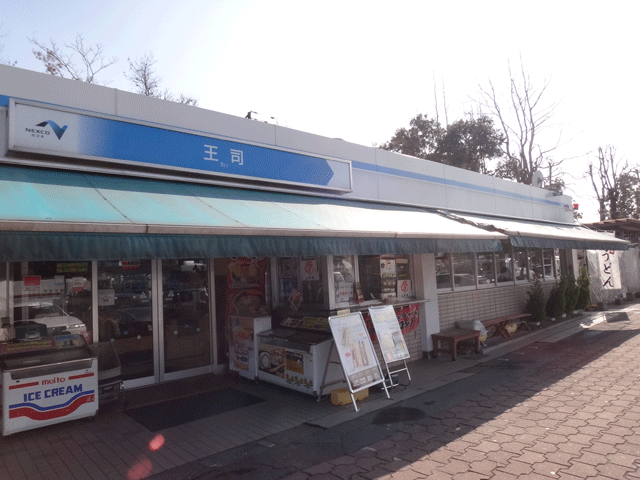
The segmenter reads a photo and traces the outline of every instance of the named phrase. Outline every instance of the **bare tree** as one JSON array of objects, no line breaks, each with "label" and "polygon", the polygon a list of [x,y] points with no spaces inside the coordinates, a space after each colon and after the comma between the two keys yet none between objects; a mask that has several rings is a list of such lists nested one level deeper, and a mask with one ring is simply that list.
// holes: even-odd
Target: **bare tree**
[{"label": "bare tree", "polygon": [[627,163],[621,166],[619,160],[616,159],[616,149],[610,145],[598,148],[598,161],[597,172],[594,167],[593,162],[589,162],[587,173],[590,179],[595,192],[599,205],[599,212],[600,220],[613,219],[619,218],[620,214],[618,207],[618,203],[621,193],[621,177],[627,173],[628,167]]},{"label": "bare tree", "polygon": [[[439,111],[439,104],[437,88],[437,83],[435,78],[435,74],[433,75],[434,93],[435,119],[440,124]],[[446,94],[445,89],[444,82],[442,82],[442,100],[445,119],[445,127],[449,125],[448,118],[448,108],[446,100]]]},{"label": "bare tree", "polygon": [[161,79],[157,76],[153,69],[156,61],[152,53],[146,53],[145,55],[133,61],[128,57],[129,69],[129,73],[125,72],[125,77],[133,83],[137,90],[136,93],[140,93],[147,96],[157,97],[159,93],[159,84]]},{"label": "bare tree", "polygon": [[125,77],[133,83],[139,93],[144,95],[189,105],[197,105],[197,99],[183,95],[175,96],[167,90],[161,91],[160,89],[161,77],[158,76],[154,69],[156,61],[152,53],[148,53],[133,61],[128,58],[129,66],[129,72],[125,73]]},{"label": "bare tree", "polygon": [[[63,47],[59,47],[55,41],[51,40],[49,46],[32,38],[28,40],[37,47],[32,51],[35,57],[44,63],[46,72],[56,76],[67,77],[89,83],[97,83],[96,75],[100,72],[118,61],[117,57],[106,57],[102,45],[98,43],[90,46],[85,45],[84,38],[78,34],[73,43],[65,43]],[[79,64],[75,61],[79,56]]]},{"label": "bare tree", "polygon": [[[506,101],[499,93],[490,79],[487,88],[480,86],[480,99],[476,101],[482,109],[488,109],[489,114],[495,118],[505,137],[504,150],[505,157],[498,165],[495,171],[496,176],[513,179],[520,183],[531,184],[533,173],[543,168],[559,173],[557,168],[563,160],[553,160],[549,154],[559,146],[559,140],[553,145],[546,148],[542,148],[540,135],[548,127],[557,103],[552,103],[545,106],[543,102],[550,82],[545,80],[539,88],[534,85],[520,60],[520,72],[513,72],[509,64],[509,94]],[[558,183],[552,178],[548,183]]]},{"label": "bare tree", "polygon": [[[0,42],[0,64],[5,64],[11,66],[15,66],[17,63],[17,61],[13,61],[8,59],[1,56],[4,49],[4,44]],[[7,35],[0,35],[0,39],[5,37]],[[0,23],[0,27],[2,26]]]}]

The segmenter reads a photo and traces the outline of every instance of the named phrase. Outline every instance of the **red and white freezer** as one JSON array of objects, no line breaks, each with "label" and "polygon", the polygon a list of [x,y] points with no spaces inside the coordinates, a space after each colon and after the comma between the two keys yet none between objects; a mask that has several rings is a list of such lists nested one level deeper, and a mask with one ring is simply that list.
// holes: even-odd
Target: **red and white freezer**
[{"label": "red and white freezer", "polygon": [[18,349],[18,353],[7,353],[0,356],[0,367],[2,371],[2,434],[5,435],[80,418],[94,416],[98,409],[97,390],[98,386],[97,357],[87,345],[75,335],[65,335],[49,340],[42,339],[33,351],[29,351],[29,342],[3,348],[4,352]]}]

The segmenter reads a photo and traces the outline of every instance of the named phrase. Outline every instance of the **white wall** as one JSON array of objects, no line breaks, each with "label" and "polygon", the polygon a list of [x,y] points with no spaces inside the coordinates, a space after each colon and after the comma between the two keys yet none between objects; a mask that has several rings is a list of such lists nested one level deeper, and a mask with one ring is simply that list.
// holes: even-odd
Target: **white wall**
[{"label": "white wall", "polygon": [[[276,147],[313,155],[353,161],[353,192],[343,196],[349,198],[388,202],[464,212],[557,222],[572,223],[571,197],[555,196],[549,191],[398,154],[265,123],[96,85],[70,80],[0,64],[0,95],[50,104],[53,108],[61,106],[129,120],[271,147]],[[0,135],[6,135],[4,128]]]}]

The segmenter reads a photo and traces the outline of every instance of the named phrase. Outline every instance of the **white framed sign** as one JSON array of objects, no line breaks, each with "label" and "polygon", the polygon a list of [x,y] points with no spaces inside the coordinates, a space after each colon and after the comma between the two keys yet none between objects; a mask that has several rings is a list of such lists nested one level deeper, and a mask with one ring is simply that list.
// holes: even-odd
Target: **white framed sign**
[{"label": "white framed sign", "polygon": [[342,316],[329,316],[329,323],[342,366],[351,392],[363,389],[384,382],[384,377],[361,313],[357,312]]},{"label": "white framed sign", "polygon": [[389,363],[410,358],[409,352],[400,328],[399,322],[394,309],[390,304],[386,306],[372,307],[369,308],[370,316],[376,333],[383,357]]}]

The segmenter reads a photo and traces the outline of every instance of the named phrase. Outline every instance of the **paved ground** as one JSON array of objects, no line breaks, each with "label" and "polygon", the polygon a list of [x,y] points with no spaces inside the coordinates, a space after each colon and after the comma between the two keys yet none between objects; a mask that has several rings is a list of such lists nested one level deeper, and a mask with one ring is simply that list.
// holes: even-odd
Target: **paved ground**
[{"label": "paved ground", "polygon": [[[155,480],[208,479],[328,479],[453,478],[468,479],[501,478],[640,478],[640,358],[636,354],[640,345],[640,303],[632,303],[615,310],[564,322],[552,328],[518,335],[512,341],[487,346],[482,354],[461,355],[455,363],[445,356],[410,363],[412,383],[393,389],[391,401],[381,392],[372,391],[356,415],[352,406],[339,407],[269,384],[237,381],[231,386],[266,399],[261,403],[152,433],[121,411],[102,410],[97,417],[0,437],[0,479],[151,479]],[[162,389],[185,388],[183,384],[171,384]],[[207,382],[199,378],[188,381]]]},{"label": "paved ground", "polygon": [[538,342],[492,362],[502,362],[505,371],[527,370],[525,374],[507,375],[504,380],[485,385],[453,407],[406,422],[392,435],[349,454],[329,459],[286,476],[287,480],[369,479],[531,479],[640,478],[640,335],[640,310],[633,308],[620,313],[608,312],[607,320],[569,338],[555,343]]}]

